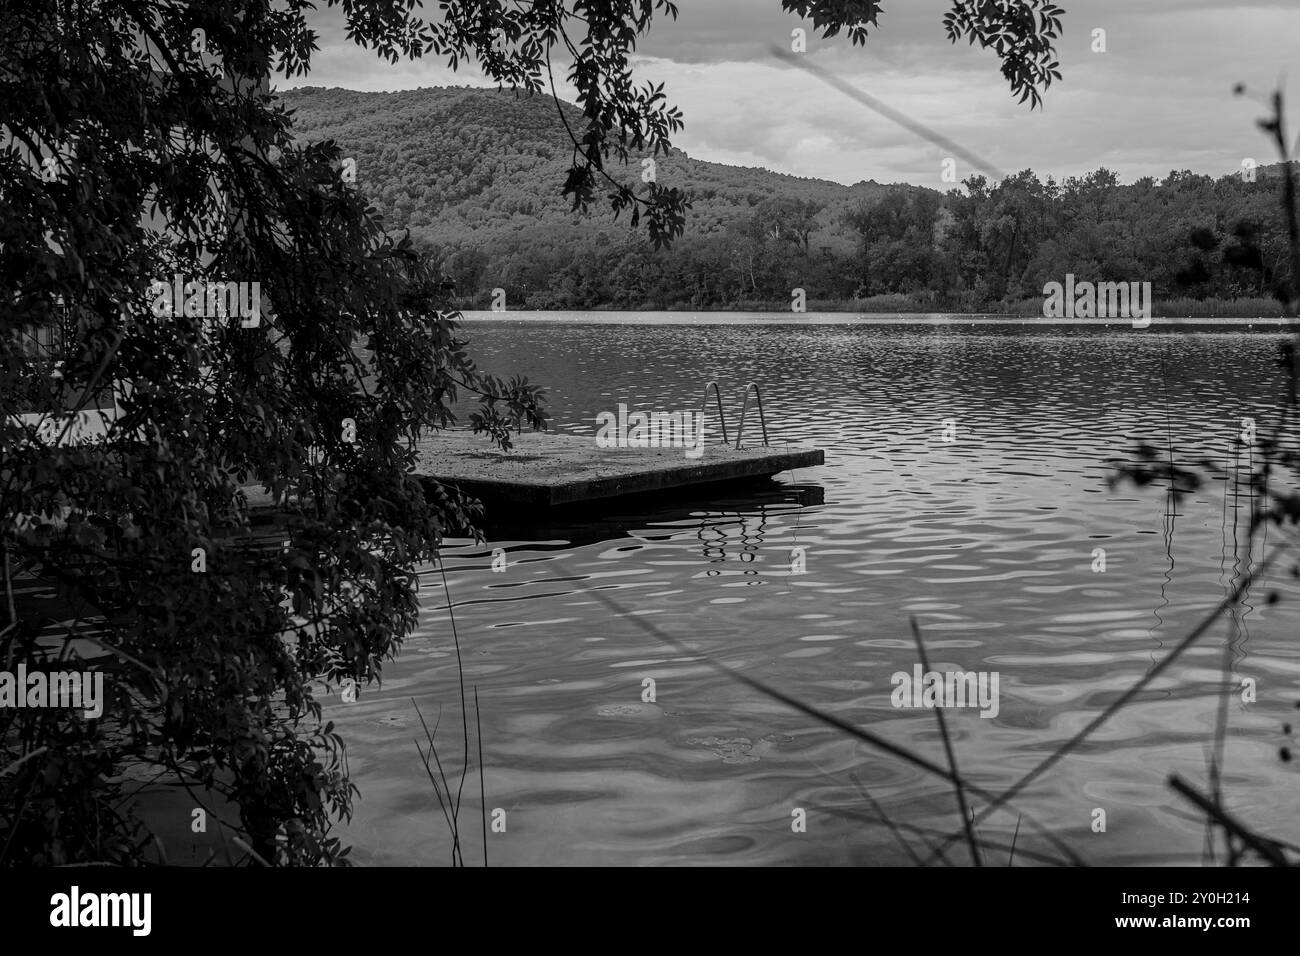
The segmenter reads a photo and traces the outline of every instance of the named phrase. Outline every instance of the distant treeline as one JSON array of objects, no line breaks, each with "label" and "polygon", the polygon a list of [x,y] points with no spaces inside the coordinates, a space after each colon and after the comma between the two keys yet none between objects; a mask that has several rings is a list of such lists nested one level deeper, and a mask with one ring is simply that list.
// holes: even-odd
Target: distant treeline
[{"label": "distant treeline", "polygon": [[[658,181],[691,191],[695,200],[684,235],[669,251],[653,251],[644,235],[602,214],[577,219],[559,193],[571,151],[550,99],[471,89],[428,89],[388,95],[310,88],[285,95],[302,136],[335,139],[356,158],[357,181],[394,231],[407,230],[455,284],[461,308],[489,309],[499,288],[509,309],[786,309],[800,288],[810,309],[1037,313],[1045,284],[1071,273],[1084,280],[1150,282],[1158,314],[1278,315],[1271,289],[1289,279],[1278,165],[1216,178],[1179,171],[1122,186],[1108,169],[1058,182],[1027,170],[994,184],[979,175],[948,191],[864,182],[852,186],[701,162],[677,152],[657,160]],[[635,163],[619,174],[630,182],[641,170]]]}]

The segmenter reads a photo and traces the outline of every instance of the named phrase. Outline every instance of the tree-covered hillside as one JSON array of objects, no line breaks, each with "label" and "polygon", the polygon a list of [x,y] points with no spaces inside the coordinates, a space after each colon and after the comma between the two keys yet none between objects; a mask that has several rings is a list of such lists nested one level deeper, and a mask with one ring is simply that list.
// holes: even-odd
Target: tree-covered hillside
[{"label": "tree-covered hillside", "polygon": [[[308,140],[334,139],[354,162],[357,185],[381,211],[390,230],[407,230],[455,283],[464,306],[487,307],[494,287],[504,289],[508,308],[716,308],[789,304],[793,288],[804,288],[810,304],[970,310],[1025,309],[1049,281],[1061,281],[1067,272],[1101,281],[1150,281],[1157,298],[1269,298],[1273,286],[1287,278],[1276,168],[1214,178],[1183,171],[1122,186],[1107,169],[1057,182],[1027,170],[994,185],[977,176],[949,192],[865,181],[852,186],[694,160],[677,149],[654,160],[658,183],[686,190],[693,198],[684,236],[668,250],[654,250],[644,234],[603,211],[579,217],[561,193],[574,148],[565,128],[580,129],[579,111],[543,96],[465,87],[379,93],[305,87],[283,94],[299,136]],[[609,172],[621,182],[639,182],[642,156]]]},{"label": "tree-covered hillside", "polygon": [[[335,138],[357,161],[357,182],[385,213],[392,228],[410,228],[414,237],[429,244],[456,244],[471,234],[477,243],[496,241],[529,226],[583,223],[586,228],[608,226],[610,217],[598,214],[584,220],[574,216],[561,193],[573,146],[551,97],[464,87],[415,90],[395,93],[364,93],[340,89],[303,88],[284,93],[284,102],[296,112],[294,123],[299,135],[312,140]],[[886,187],[869,181],[850,188],[837,183],[698,161],[677,150],[655,160],[659,181],[691,190],[694,200],[688,233],[704,237],[723,231],[741,213],[773,198],[807,201],[843,208],[881,194]],[[633,183],[642,175],[640,164],[610,170],[616,179]],[[575,107],[563,104],[569,126],[577,131],[581,116]],[[627,232],[623,223],[614,231]]]},{"label": "tree-covered hillside", "polygon": [[[506,287],[512,305],[544,306],[545,290],[603,286],[581,263],[598,258],[654,257],[665,262],[732,258],[720,268],[754,290],[748,273],[761,265],[744,249],[731,248],[752,232],[803,231],[798,243],[813,255],[850,256],[857,240],[845,217],[853,208],[886,194],[887,187],[867,180],[854,186],[698,161],[677,150],[655,159],[657,181],[688,190],[693,198],[685,236],[668,253],[656,253],[643,234],[603,210],[579,217],[561,193],[573,148],[554,102],[549,97],[464,87],[380,93],[306,87],[283,94],[299,135],[307,140],[335,139],[356,164],[357,185],[374,201],[392,230],[410,229],[414,241],[435,253],[462,291]],[[644,169],[639,161],[609,171],[620,181],[638,182]],[[610,287],[607,298],[586,304],[639,304]],[[565,104],[568,123],[576,131],[580,117],[575,108]],[[717,284],[701,283],[718,295],[728,284],[722,276]]]}]

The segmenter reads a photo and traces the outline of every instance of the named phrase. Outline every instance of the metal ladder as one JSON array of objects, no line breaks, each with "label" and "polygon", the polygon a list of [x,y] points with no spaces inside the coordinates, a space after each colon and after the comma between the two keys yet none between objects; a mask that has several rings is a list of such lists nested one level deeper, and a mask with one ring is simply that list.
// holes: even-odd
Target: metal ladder
[{"label": "metal ladder", "polygon": [[[769,442],[760,390],[756,382],[751,382],[746,386],[739,426],[734,447],[738,451],[741,447],[741,442],[749,404],[749,398],[751,390],[755,396],[763,438],[763,446],[768,446]],[[729,441],[719,387],[715,381],[711,381],[706,384],[699,414],[702,419],[707,409],[709,390],[713,389],[722,435],[723,444],[726,445]]]}]

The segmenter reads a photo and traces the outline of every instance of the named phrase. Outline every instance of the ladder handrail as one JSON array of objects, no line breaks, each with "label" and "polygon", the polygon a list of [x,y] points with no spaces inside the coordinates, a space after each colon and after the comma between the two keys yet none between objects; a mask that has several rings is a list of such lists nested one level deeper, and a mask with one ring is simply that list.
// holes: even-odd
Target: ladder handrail
[{"label": "ladder handrail", "polygon": [[[761,392],[756,382],[750,382],[746,387],[740,422],[737,433],[737,438],[734,449],[740,450],[743,432],[749,400],[749,393],[752,388],[756,398],[763,438],[763,444],[766,448],[769,443],[761,397]],[[724,431],[724,444],[726,439]]]},{"label": "ladder handrail", "polygon": [[720,391],[716,381],[710,381],[705,386],[703,398],[699,414],[702,421],[707,406],[707,401],[710,386],[714,391],[720,424],[721,425],[723,446],[727,444],[728,440],[724,413],[720,395]]}]

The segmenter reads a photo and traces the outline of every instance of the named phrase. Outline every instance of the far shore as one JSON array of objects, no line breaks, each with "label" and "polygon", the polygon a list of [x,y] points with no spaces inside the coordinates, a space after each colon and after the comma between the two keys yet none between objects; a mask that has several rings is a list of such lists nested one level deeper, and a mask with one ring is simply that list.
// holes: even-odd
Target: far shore
[{"label": "far shore", "polygon": [[[468,322],[547,322],[577,324],[658,324],[673,325],[706,324],[829,325],[867,324],[872,325],[922,325],[941,326],[984,325],[1097,328],[1143,330],[1134,329],[1132,319],[1060,318],[991,313],[936,313],[819,311],[797,312],[774,310],[766,311],[714,310],[575,310],[466,310],[460,313]],[[1287,331],[1295,319],[1277,316],[1168,316],[1155,315],[1146,330],[1158,328],[1172,329],[1181,327],[1255,329],[1276,333]]]},{"label": "far shore", "polygon": [[[893,294],[846,300],[806,298],[800,311],[793,310],[791,300],[744,300],[729,304],[675,302],[669,305],[648,300],[637,306],[604,302],[588,303],[561,300],[543,293],[520,292],[512,297],[507,289],[504,302],[517,308],[495,309],[486,295],[455,297],[450,304],[467,316],[535,318],[540,319],[579,314],[621,316],[653,314],[659,316],[698,315],[763,319],[780,316],[791,322],[879,321],[948,323],[966,321],[1028,322],[1061,325],[1125,324],[1129,320],[1114,318],[1061,318],[1044,316],[1044,296],[981,303],[965,302],[946,309],[937,295]],[[1215,324],[1283,323],[1289,320],[1282,305],[1272,297],[1260,296],[1232,298],[1152,297],[1147,293],[1152,320],[1212,320]]]}]

